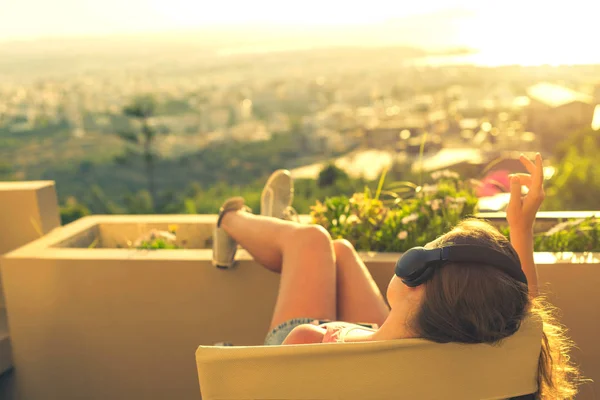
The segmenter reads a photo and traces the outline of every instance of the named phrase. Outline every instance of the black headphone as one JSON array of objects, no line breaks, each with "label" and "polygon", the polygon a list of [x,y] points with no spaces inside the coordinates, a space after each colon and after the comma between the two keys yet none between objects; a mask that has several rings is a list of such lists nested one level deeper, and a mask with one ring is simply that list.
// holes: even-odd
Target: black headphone
[{"label": "black headphone", "polygon": [[502,271],[522,283],[527,284],[527,279],[522,270],[520,262],[516,256],[514,258],[504,253],[486,246],[468,245],[452,245],[439,248],[429,249],[422,247],[416,247],[409,250],[403,254],[396,264],[395,273],[408,287],[417,287],[431,278],[435,269],[449,262],[479,263],[492,266]]}]

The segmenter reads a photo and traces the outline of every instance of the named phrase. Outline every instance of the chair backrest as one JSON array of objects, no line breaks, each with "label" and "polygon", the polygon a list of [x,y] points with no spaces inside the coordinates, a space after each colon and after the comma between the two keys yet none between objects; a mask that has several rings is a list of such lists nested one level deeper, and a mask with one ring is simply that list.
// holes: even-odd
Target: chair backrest
[{"label": "chair backrest", "polygon": [[480,344],[440,344],[418,339],[357,343],[243,347],[229,347],[199,346],[196,356],[202,400],[315,399],[340,399],[349,400],[382,399],[504,399],[537,392],[537,369],[541,346],[542,321],[530,315],[523,323],[518,332],[496,345]]}]

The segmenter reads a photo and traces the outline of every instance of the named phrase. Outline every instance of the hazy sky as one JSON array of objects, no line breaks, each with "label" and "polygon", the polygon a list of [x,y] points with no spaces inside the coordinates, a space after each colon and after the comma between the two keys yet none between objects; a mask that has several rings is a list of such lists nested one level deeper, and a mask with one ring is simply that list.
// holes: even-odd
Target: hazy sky
[{"label": "hazy sky", "polygon": [[313,24],[334,24],[365,23],[452,8],[474,8],[483,0],[427,0],[411,1],[387,0],[352,1],[342,0],[304,0],[300,1],[248,0],[93,0],[0,0],[0,39],[29,38],[34,37],[155,31],[211,25],[250,23]]},{"label": "hazy sky", "polygon": [[[543,54],[545,58],[552,59],[558,56],[561,60],[588,59],[591,54],[598,58],[600,0],[419,0],[365,0],[361,1],[335,0],[307,0],[293,1],[279,0],[27,0],[0,0],[0,41],[41,37],[156,32],[214,25],[275,24],[300,26],[315,25],[365,24],[419,14],[459,9],[471,12],[473,17],[457,22],[454,34],[460,38],[462,45],[491,50],[497,56],[521,59]],[[435,26],[420,27],[434,36],[438,33]],[[451,33],[438,27],[440,36]]]}]

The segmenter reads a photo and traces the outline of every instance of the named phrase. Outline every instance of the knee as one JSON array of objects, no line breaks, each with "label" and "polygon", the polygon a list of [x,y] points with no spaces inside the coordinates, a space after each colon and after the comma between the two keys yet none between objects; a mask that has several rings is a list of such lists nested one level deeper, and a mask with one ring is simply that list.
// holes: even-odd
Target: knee
[{"label": "knee", "polygon": [[318,326],[305,324],[304,325],[300,325],[293,329],[283,342],[283,344],[300,344],[321,343],[323,339],[326,332],[326,329]]},{"label": "knee", "polygon": [[353,257],[354,253],[354,248],[352,244],[348,240],[344,239],[337,239],[333,241],[333,245],[334,251],[336,255],[336,258],[341,259],[348,257]]},{"label": "knee", "polygon": [[326,229],[319,225],[307,225],[298,227],[290,238],[290,241],[296,245],[314,249],[331,248],[332,243],[330,234]]}]

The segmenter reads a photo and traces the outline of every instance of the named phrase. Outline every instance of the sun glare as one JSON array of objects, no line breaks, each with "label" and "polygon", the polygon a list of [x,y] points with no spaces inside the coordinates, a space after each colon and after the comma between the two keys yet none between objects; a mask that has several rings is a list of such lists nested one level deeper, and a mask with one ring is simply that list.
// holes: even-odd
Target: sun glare
[{"label": "sun glare", "polygon": [[[346,2],[307,0],[293,10],[285,4],[259,2],[231,2],[213,3],[209,6],[184,0],[151,0],[153,11],[181,28],[204,25],[226,25],[233,26],[251,23],[267,24],[273,26],[333,26],[347,24],[371,24],[422,13],[440,11],[453,7],[472,11],[472,15],[455,23],[456,45],[468,46],[480,52],[470,57],[469,61],[479,65],[493,66],[506,64],[535,65],[585,64],[599,62],[599,54],[594,54],[586,39],[593,33],[594,17],[600,9],[600,5],[582,0],[571,0],[568,6],[535,0],[527,1],[507,0],[501,3],[485,1],[458,0],[453,2],[433,1],[414,3],[391,3],[381,0],[372,0],[368,7],[350,4]],[[405,44],[409,39],[399,36],[396,41]],[[450,35],[441,26],[439,35]]]},{"label": "sun glare", "polygon": [[494,5],[483,1],[477,5],[476,16],[470,25],[463,26],[460,33],[461,40],[468,46],[480,50],[480,54],[473,56],[473,62],[480,65],[496,66],[506,64],[516,64],[526,66],[546,64],[551,65],[596,63],[600,61],[600,57],[594,50],[589,38],[596,36],[595,29],[597,16],[600,9],[600,4],[579,0],[572,0],[568,4],[534,1],[525,1],[507,0]]},{"label": "sun glare", "polygon": [[595,107],[595,111],[593,120],[592,125],[592,129],[596,130],[600,130],[600,104]]},{"label": "sun glare", "polygon": [[[418,2],[391,2],[387,0],[370,0],[367,4],[333,0],[306,0],[291,7],[289,3],[266,0],[245,1],[239,0],[206,3],[183,0],[107,0],[100,2],[93,0],[55,0],[50,3],[40,0],[21,0],[0,13],[0,39],[107,34],[158,32],[180,29],[191,29],[209,26],[241,27],[249,24],[277,29],[290,26],[308,30],[312,26],[335,28],[340,25],[370,24],[366,32],[377,31],[383,23],[403,18],[408,25],[412,23],[411,16],[430,13],[440,13],[439,19],[433,18],[425,33],[422,26],[418,26],[413,37],[407,37],[406,30],[396,38],[393,33],[365,38],[364,43],[375,45],[396,43],[420,46],[448,46],[448,42],[455,46],[470,47],[480,51],[471,61],[482,65],[517,64],[523,65],[596,63],[600,61],[600,54],[594,51],[592,38],[597,37],[596,26],[600,8],[600,1],[572,0],[560,3],[537,0],[506,0],[502,2],[483,0],[425,0]],[[462,16],[451,15],[448,10],[461,10]]]},{"label": "sun glare", "polygon": [[372,23],[384,20],[443,8],[443,2],[437,1],[430,1],[428,6],[413,4],[394,5],[381,0],[373,0],[368,8],[363,5],[354,5],[346,2],[306,0],[295,7],[290,7],[288,3],[279,3],[261,0],[253,2],[244,2],[240,1],[213,3],[209,6],[202,2],[193,3],[187,0],[151,0],[150,4],[153,10],[179,26],[191,26],[200,24],[219,25],[224,24],[229,25],[255,23],[265,23],[275,25],[328,25]]}]

